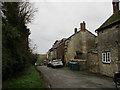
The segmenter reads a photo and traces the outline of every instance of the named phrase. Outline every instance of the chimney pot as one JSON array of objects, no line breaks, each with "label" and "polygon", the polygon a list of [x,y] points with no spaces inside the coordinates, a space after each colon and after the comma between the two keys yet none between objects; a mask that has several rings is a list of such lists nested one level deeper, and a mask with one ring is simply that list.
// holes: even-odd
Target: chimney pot
[{"label": "chimney pot", "polygon": [[80,25],[81,31],[86,31],[86,26],[84,20],[82,24],[81,22]]},{"label": "chimney pot", "polygon": [[74,33],[77,33],[77,28],[75,28],[74,31]]},{"label": "chimney pot", "polygon": [[112,5],[113,3],[113,13],[115,13],[119,11],[119,0],[113,0]]}]

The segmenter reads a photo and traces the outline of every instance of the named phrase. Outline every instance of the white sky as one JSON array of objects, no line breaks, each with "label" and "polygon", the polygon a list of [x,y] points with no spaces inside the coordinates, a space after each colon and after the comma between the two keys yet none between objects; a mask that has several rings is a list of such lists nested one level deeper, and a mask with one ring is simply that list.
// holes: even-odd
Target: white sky
[{"label": "white sky", "polygon": [[31,38],[33,42],[33,43],[37,45],[37,53],[43,54],[47,52],[52,46],[55,41],[63,38],[67,38],[73,34],[74,33],[74,29],[75,27],[79,28],[80,27],[79,24],[84,21],[86,22],[86,28],[90,31],[95,34],[95,30],[101,25],[103,24],[105,20],[109,18],[112,14],[113,11],[112,6],[112,0],[103,0],[105,1],[100,0],[95,2],[95,0],[89,0],[89,3],[88,0],[84,0],[84,2],[82,2],[82,0],[61,0],[49,0],[49,3],[48,0],[40,0],[38,3],[38,0],[36,0],[36,1],[34,6],[38,8],[38,12],[36,14],[35,12],[35,17],[32,23],[28,25],[31,31],[30,39]]}]

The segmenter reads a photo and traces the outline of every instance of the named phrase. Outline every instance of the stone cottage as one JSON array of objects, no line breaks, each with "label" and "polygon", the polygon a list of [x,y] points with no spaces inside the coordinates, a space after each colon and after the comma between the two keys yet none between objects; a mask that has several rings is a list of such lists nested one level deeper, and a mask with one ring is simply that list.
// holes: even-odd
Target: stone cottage
[{"label": "stone cottage", "polygon": [[54,44],[53,44],[51,49],[48,50],[47,55],[48,60],[52,60],[54,57],[56,60],[57,56],[57,47],[61,40],[56,40]]},{"label": "stone cottage", "polygon": [[112,77],[116,71],[120,70],[120,15],[119,4],[119,0],[115,0],[115,1],[113,0],[113,12],[112,16],[105,21],[106,22],[102,24],[96,31],[98,35],[97,40],[98,38],[97,42],[98,41],[97,45],[98,51],[98,55],[99,65],[100,73],[105,75],[110,76]]},{"label": "stone cottage", "polygon": [[89,50],[94,49],[96,44],[95,45],[95,40],[96,36],[86,29],[86,25],[84,21],[82,22],[84,23],[80,23],[80,29],[81,30],[77,31],[77,27],[76,29],[75,27],[74,34],[70,36],[70,37],[65,40],[65,55],[64,57],[66,58],[64,58],[67,64],[69,61],[76,61],[80,62],[80,69],[87,69],[87,58],[88,60],[87,55]]},{"label": "stone cottage", "polygon": [[65,45],[65,42],[66,38],[64,38],[61,40],[60,41],[56,48],[56,59],[61,59],[63,61],[63,65],[67,64],[66,63],[66,61],[64,59],[64,55],[65,47],[64,49]]},{"label": "stone cottage", "polygon": [[47,55],[47,59],[50,60],[53,58],[53,48],[52,48],[48,50]]},{"label": "stone cottage", "polygon": [[54,59],[52,58],[57,59],[62,59],[64,54],[64,43],[66,39],[64,38],[60,40],[56,40],[54,44],[53,43],[51,50],[50,48],[48,52],[47,53],[49,61],[50,60]]}]

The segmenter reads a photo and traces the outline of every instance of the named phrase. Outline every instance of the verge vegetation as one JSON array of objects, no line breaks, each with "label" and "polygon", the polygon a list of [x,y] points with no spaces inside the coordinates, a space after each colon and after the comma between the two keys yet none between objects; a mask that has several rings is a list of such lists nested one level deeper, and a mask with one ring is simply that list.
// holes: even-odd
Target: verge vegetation
[{"label": "verge vegetation", "polygon": [[36,71],[34,67],[35,66],[30,65],[28,69],[27,67],[26,70],[22,72],[18,75],[13,78],[8,79],[7,81],[3,82],[3,89],[10,88],[46,88],[45,84],[44,83],[40,74],[38,74],[40,73]]}]

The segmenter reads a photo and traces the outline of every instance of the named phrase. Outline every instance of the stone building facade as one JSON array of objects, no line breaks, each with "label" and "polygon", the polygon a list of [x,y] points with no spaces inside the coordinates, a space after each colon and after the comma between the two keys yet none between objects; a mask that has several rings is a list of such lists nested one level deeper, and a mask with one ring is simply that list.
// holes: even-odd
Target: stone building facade
[{"label": "stone building facade", "polygon": [[57,57],[57,48],[59,44],[61,41],[62,40],[56,40],[54,44],[53,43],[52,48],[49,49],[47,53],[47,56],[48,60],[56,59]]},{"label": "stone building facade", "polygon": [[73,36],[72,34],[69,38],[65,39],[64,37],[62,40],[56,40],[51,49],[49,50],[48,55],[48,59],[52,60],[53,58],[57,59],[61,59],[63,61],[64,65],[68,65],[66,64],[71,61],[76,61],[80,62],[80,69],[87,69],[87,67],[90,62],[88,57],[88,53],[90,50],[95,48],[96,46],[95,42],[96,38],[96,36],[86,29],[86,25],[84,21],[82,22],[84,23],[80,23],[80,28],[79,32],[76,27],[74,31],[74,32]]},{"label": "stone building facade", "polygon": [[89,52],[88,50],[87,59],[88,57],[87,62],[87,70],[88,70],[94,73],[99,73],[100,69],[99,68],[98,56],[98,52],[97,49],[91,49]]},{"label": "stone building facade", "polygon": [[106,22],[101,25],[100,28],[99,27],[96,31],[98,35],[98,43],[97,47],[98,51],[98,57],[99,63],[100,73],[105,75],[113,77],[113,76],[115,72],[120,70],[120,17],[119,2],[113,2],[113,15],[107,20],[106,21]]},{"label": "stone building facade", "polygon": [[80,24],[80,29],[78,32],[76,28],[75,29],[75,33],[72,35],[67,39],[66,38],[65,45],[65,59],[67,64],[69,61],[76,61],[80,62],[80,69],[87,69],[87,62],[89,59],[87,56],[89,50],[93,48],[95,48],[95,40],[96,36],[87,30],[86,27],[85,22],[84,22]]},{"label": "stone building facade", "polygon": [[53,48],[52,48],[48,50],[47,54],[47,58],[48,60],[52,60],[53,56],[54,56],[53,53]]},{"label": "stone building facade", "polygon": [[50,60],[55,59],[61,59],[65,65],[66,62],[64,60],[64,52],[65,40],[67,39],[64,38],[60,40],[56,40],[51,49],[50,48],[47,54],[47,58]]},{"label": "stone building facade", "polygon": [[63,63],[64,66],[66,63],[66,61],[64,59],[64,55],[65,47],[64,49],[65,45],[65,40],[67,39],[63,38],[57,46],[56,48],[56,52],[57,54],[56,55],[57,59],[61,59]]}]

